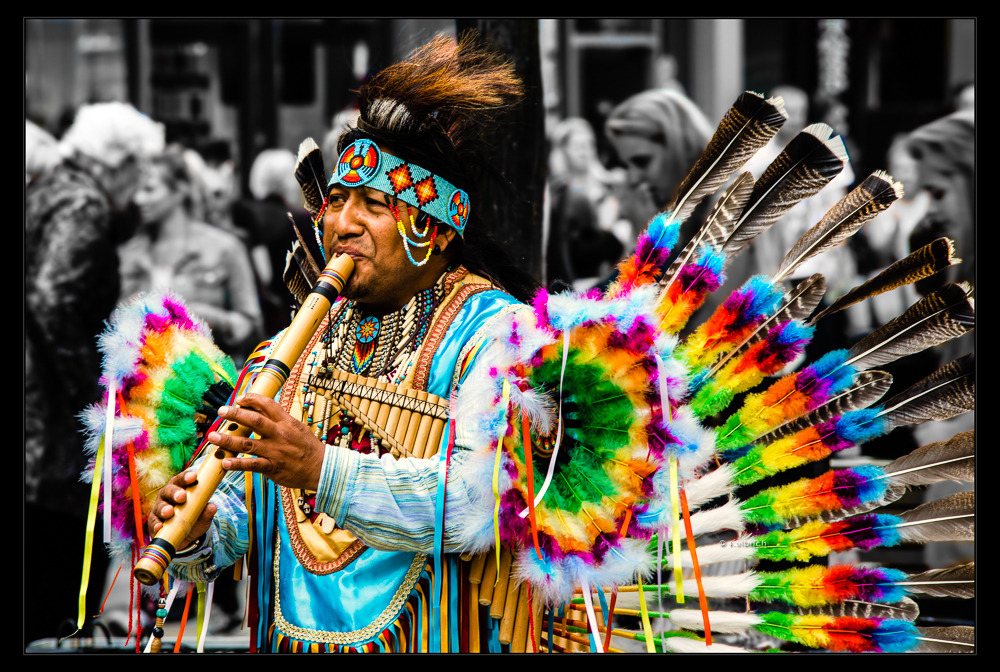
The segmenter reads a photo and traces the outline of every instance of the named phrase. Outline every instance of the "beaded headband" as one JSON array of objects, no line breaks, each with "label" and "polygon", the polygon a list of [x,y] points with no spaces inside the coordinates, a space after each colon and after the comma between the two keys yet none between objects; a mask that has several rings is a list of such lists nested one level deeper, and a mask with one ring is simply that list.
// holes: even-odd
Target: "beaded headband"
[{"label": "beaded headband", "polygon": [[417,165],[381,151],[374,141],[363,138],[352,143],[342,151],[328,186],[338,183],[347,187],[367,186],[393,196],[425,212],[432,217],[451,226],[462,236],[469,217],[470,205],[468,194],[440,176],[436,175]]}]

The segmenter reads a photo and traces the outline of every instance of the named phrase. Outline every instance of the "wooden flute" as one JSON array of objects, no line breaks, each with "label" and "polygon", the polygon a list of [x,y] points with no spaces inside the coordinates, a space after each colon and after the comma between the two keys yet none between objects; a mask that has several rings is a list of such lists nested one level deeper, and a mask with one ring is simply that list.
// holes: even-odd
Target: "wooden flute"
[{"label": "wooden flute", "polygon": [[[291,368],[299,358],[353,271],[355,262],[346,254],[333,258],[320,275],[315,285],[278,342],[271,356],[256,375],[247,391],[273,398],[289,376]],[[184,541],[225,475],[225,471],[221,465],[223,459],[235,455],[210,445],[198,470],[196,483],[187,490],[187,501],[174,507],[175,513],[161,527],[155,538],[146,546],[136,564],[133,573],[136,579],[145,585],[155,585],[160,579],[177,551],[177,546]],[[226,435],[244,437],[252,432],[247,428],[231,422],[218,431]]]}]

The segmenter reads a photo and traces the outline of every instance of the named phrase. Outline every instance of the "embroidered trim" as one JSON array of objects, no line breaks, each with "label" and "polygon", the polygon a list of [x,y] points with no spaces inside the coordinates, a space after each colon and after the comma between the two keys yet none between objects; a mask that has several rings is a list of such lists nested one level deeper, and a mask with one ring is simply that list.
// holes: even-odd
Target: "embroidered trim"
[{"label": "embroidered trim", "polygon": [[361,540],[356,538],[335,560],[324,562],[319,561],[305,542],[298,528],[296,494],[286,487],[280,487],[281,504],[290,538],[290,544],[297,559],[302,566],[312,574],[321,575],[331,574],[342,569],[348,565],[368,548]]},{"label": "embroidered trim", "polygon": [[[436,353],[454,319],[466,300],[474,294],[496,288],[487,282],[466,284],[459,288],[451,298],[447,299],[432,320],[432,327],[427,336],[418,357],[413,376],[413,387],[422,390],[426,390],[429,380],[431,364]],[[450,293],[451,289],[461,277],[476,278],[462,266],[446,280],[446,290]],[[457,276],[457,271],[465,271],[461,276]]]},{"label": "embroidered trim", "polygon": [[[310,573],[321,575],[332,573],[344,568],[360,555],[367,547],[360,539],[356,540],[334,561],[320,562],[308,547],[299,530],[296,509],[296,495],[284,486],[278,486],[282,509],[289,534],[290,543],[297,560]],[[282,390],[281,399],[281,406],[285,412],[290,413],[298,386],[305,358],[301,356],[294,366]],[[306,351],[310,351],[322,335],[331,317],[328,313],[320,324],[310,341]],[[344,310],[345,301],[337,309],[337,315]]]},{"label": "embroidered trim", "polygon": [[371,639],[395,621],[405,606],[413,588],[419,579],[426,563],[426,554],[415,554],[413,561],[403,580],[386,609],[371,623],[363,629],[350,632],[328,632],[300,627],[292,624],[285,620],[281,612],[279,582],[280,548],[280,538],[276,537],[275,545],[273,569],[276,588],[274,598],[274,625],[283,635],[307,642],[312,642],[345,645],[355,645]]}]

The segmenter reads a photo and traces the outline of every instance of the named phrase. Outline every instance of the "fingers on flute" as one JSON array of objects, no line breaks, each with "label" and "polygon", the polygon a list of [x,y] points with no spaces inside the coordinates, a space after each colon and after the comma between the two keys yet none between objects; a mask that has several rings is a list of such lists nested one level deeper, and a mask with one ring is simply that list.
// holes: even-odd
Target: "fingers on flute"
[{"label": "fingers on flute", "polygon": [[148,524],[154,534],[162,526],[163,522],[174,515],[174,506],[183,503],[187,498],[187,488],[197,483],[197,473],[193,470],[188,470],[178,474],[159,491],[157,500],[151,508]]},{"label": "fingers on flute", "polygon": [[187,470],[177,475],[160,490],[160,497],[167,505],[183,503],[187,498],[187,489],[197,483],[197,472],[192,470]]},{"label": "fingers on flute", "polygon": [[270,472],[272,464],[269,460],[258,458],[227,458],[222,461],[222,467],[228,471],[247,471],[267,474]]},{"label": "fingers on flute", "polygon": [[[271,435],[275,432],[276,424],[270,413],[270,409],[265,409],[254,402],[245,405],[241,404],[248,396],[240,399],[241,405],[237,406],[224,406],[219,408],[219,416],[226,421],[219,430],[230,432],[234,431],[240,426],[251,430],[261,436]],[[210,434],[209,441],[224,447],[213,439],[214,434]],[[259,399],[259,395],[253,395]]]},{"label": "fingers on flute", "polygon": [[254,449],[254,441],[249,437],[244,437],[222,434],[215,432],[210,432],[207,438],[210,443],[220,448],[235,454],[242,453],[252,453]]},{"label": "fingers on flute", "polygon": [[255,393],[249,392],[236,399],[236,405],[240,408],[251,410],[256,412],[263,416],[273,419],[276,411],[280,411],[280,406],[271,398]]}]

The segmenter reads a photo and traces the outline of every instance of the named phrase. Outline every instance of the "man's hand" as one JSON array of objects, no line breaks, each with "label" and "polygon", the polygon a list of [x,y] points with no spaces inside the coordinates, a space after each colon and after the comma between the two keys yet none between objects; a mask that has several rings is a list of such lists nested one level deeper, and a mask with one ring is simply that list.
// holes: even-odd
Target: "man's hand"
[{"label": "man's hand", "polygon": [[232,453],[242,453],[247,456],[222,459],[222,467],[227,470],[259,472],[281,486],[317,490],[325,451],[325,447],[306,425],[287,414],[273,399],[249,392],[237,401],[238,406],[220,408],[219,416],[225,420],[235,422],[252,430],[259,438],[238,437],[212,432],[207,437],[211,443]]},{"label": "man's hand", "polygon": [[[147,526],[151,534],[155,536],[164,523],[170,519],[175,513],[174,507],[187,501],[188,494],[187,489],[197,482],[197,473],[191,469],[178,474],[167,483],[159,492],[148,517]],[[183,550],[207,532],[218,507],[213,504],[209,503],[177,550]]]}]

